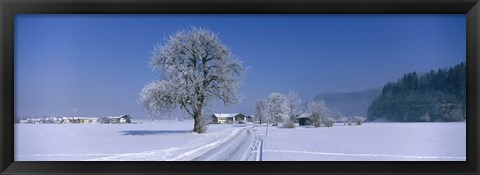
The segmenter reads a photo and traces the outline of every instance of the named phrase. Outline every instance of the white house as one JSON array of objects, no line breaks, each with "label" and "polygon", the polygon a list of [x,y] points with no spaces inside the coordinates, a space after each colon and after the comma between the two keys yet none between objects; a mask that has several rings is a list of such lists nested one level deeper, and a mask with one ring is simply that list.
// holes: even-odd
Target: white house
[{"label": "white house", "polygon": [[98,118],[90,118],[90,123],[97,123],[98,122]]},{"label": "white house", "polygon": [[42,121],[42,119],[38,118],[31,118],[33,119],[29,119],[29,123],[38,124],[44,123]]},{"label": "white house", "polygon": [[62,117],[63,122],[61,123],[70,123],[70,119],[67,117]]},{"label": "white house", "polygon": [[123,115],[119,116],[111,116],[107,117],[107,122],[111,124],[115,124],[122,123],[120,124],[127,123],[131,123],[131,119],[130,115]]},{"label": "white house", "polygon": [[64,119],[56,117],[54,118],[53,119],[53,123],[56,124],[60,124],[64,121],[62,120]]},{"label": "white house", "polygon": [[212,122],[215,123],[223,124],[227,123],[230,124],[242,122],[245,122],[246,118],[246,116],[240,113],[214,113],[212,116]]},{"label": "white house", "polygon": [[252,114],[248,116],[246,116],[246,122],[254,122],[254,115]]}]

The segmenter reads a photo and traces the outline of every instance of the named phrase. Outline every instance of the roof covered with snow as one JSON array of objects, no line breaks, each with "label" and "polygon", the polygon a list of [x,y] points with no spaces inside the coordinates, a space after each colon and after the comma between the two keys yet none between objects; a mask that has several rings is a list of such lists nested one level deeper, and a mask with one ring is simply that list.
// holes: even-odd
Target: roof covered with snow
[{"label": "roof covered with snow", "polygon": [[309,113],[304,113],[299,116],[296,118],[309,118],[311,114]]},{"label": "roof covered with snow", "polygon": [[130,116],[128,115],[121,115],[119,116],[109,116],[106,118],[113,119],[127,118]]},{"label": "roof covered with snow", "polygon": [[213,115],[218,118],[232,118],[240,114],[241,113],[214,113]]}]

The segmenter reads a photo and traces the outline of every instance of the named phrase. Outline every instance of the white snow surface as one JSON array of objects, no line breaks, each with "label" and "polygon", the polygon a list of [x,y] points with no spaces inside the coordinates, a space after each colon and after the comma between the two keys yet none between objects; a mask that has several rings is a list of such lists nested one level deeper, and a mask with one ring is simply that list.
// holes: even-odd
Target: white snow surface
[{"label": "white snow surface", "polygon": [[[75,161],[79,160],[94,161],[146,161],[169,160],[191,160],[200,157],[211,156],[212,151],[237,142],[232,142],[239,132],[247,131],[250,127],[223,124],[209,125],[207,133],[199,134],[191,132],[193,125],[193,120],[186,120],[181,122],[171,121],[144,122],[140,124],[15,124],[15,161]],[[291,129],[270,126],[268,130],[268,137],[265,137],[265,125],[261,126],[257,125],[252,129],[263,141],[262,160],[267,161],[401,161],[466,161],[466,123],[365,123],[360,126],[346,126],[339,124],[329,128],[325,127],[316,128],[299,126]]]},{"label": "white snow surface", "polygon": [[15,161],[79,161],[83,160],[100,161],[148,161],[171,160],[189,160],[199,156],[232,138],[241,128],[230,125],[209,125],[207,132],[203,134],[199,134],[191,132],[193,125],[193,120],[186,120],[181,122],[175,121],[164,121],[146,122],[139,124],[15,124]]},{"label": "white snow surface", "polygon": [[323,127],[317,128],[298,126],[293,129],[268,126],[268,137],[265,138],[265,126],[260,126],[255,128],[263,138],[263,160],[270,161],[293,161],[297,160],[302,161],[466,161],[466,123],[365,123],[360,126],[347,126],[337,123],[331,128]]}]

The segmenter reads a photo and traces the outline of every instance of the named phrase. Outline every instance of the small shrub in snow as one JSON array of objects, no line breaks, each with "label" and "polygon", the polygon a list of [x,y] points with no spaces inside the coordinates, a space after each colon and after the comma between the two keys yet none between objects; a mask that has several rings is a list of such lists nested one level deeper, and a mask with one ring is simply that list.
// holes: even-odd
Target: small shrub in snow
[{"label": "small shrub in snow", "polygon": [[350,116],[347,120],[347,124],[350,126],[353,125],[353,118],[351,117]]},{"label": "small shrub in snow", "polygon": [[365,119],[365,118],[361,116],[357,116],[353,118],[355,124],[358,125],[362,125]]},{"label": "small shrub in snow", "polygon": [[334,116],[335,122],[337,123],[342,121],[343,117],[341,113],[340,112],[336,112]]},{"label": "small shrub in snow", "polygon": [[284,122],[282,127],[285,128],[295,128],[295,125],[293,121],[289,120],[288,120]]},{"label": "small shrub in snow", "polygon": [[332,127],[334,122],[334,119],[330,118],[326,118],[323,122],[323,124],[327,127]]},{"label": "small shrub in snow", "polygon": [[423,114],[421,118],[421,120],[425,121],[426,122],[430,122],[431,120],[431,118],[428,112],[427,112]]}]

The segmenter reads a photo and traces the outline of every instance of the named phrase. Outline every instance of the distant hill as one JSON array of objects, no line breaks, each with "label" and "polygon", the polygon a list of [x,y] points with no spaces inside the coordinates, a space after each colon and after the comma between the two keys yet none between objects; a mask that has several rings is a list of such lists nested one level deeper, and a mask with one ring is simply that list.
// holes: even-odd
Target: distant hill
[{"label": "distant hill", "polygon": [[383,89],[379,87],[375,88],[359,91],[339,93],[331,93],[321,94],[315,97],[314,96],[314,100],[318,100],[323,99],[332,114],[339,112],[346,117],[351,117],[359,115],[360,116],[366,116],[368,108],[377,97],[381,95]]}]

